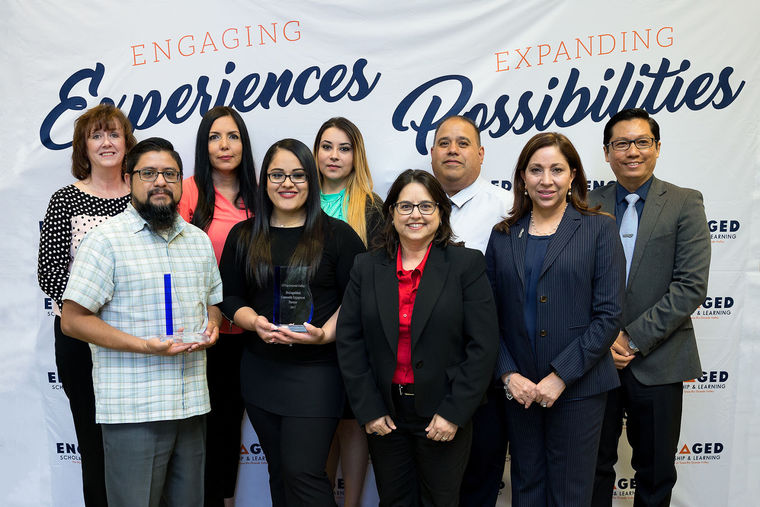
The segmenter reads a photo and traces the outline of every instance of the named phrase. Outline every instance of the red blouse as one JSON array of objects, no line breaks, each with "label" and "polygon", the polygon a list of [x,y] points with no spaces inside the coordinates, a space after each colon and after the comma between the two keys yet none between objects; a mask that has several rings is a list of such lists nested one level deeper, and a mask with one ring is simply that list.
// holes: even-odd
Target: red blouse
[{"label": "red blouse", "polygon": [[432,243],[427,248],[424,258],[417,267],[408,271],[403,269],[400,245],[398,250],[396,268],[399,285],[399,332],[397,350],[397,364],[391,381],[396,384],[414,384],[414,378],[412,366],[410,329],[415,298],[430,250]]}]

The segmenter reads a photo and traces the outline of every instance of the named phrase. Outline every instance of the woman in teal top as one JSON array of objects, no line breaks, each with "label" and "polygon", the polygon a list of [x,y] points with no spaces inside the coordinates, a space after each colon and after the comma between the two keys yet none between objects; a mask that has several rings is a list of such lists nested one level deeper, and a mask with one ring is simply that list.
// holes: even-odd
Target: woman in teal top
[{"label": "woman in teal top", "polygon": [[[328,216],[345,221],[354,229],[366,246],[371,246],[373,238],[377,236],[382,226],[382,200],[373,191],[373,184],[367,161],[363,138],[358,128],[350,121],[342,117],[334,117],[323,123],[316,136],[314,146],[314,155],[318,165],[321,194],[321,207]],[[334,485],[339,457],[341,462],[344,482],[344,507],[359,506],[368,464],[368,452],[365,434],[352,413],[346,413],[340,423],[334,437],[327,465],[328,476]]]}]

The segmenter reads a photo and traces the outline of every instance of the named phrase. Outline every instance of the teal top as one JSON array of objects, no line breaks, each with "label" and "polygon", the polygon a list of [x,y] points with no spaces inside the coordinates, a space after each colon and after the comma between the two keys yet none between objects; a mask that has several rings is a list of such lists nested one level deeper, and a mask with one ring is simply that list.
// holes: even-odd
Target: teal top
[{"label": "teal top", "polygon": [[345,193],[346,189],[344,187],[340,192],[332,194],[325,194],[320,192],[321,207],[324,212],[331,217],[344,221],[346,221],[344,201],[345,199]]}]

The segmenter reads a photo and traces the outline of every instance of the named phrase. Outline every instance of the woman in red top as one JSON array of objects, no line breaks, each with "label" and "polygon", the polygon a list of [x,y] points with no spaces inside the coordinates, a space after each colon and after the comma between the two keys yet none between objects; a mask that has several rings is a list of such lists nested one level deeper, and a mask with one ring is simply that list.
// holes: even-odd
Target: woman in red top
[{"label": "woman in red top", "polygon": [[[252,216],[257,187],[255,169],[249,135],[244,121],[235,110],[224,106],[217,106],[208,111],[203,117],[197,133],[194,175],[183,182],[183,193],[178,210],[184,219],[207,232],[211,240],[218,263],[230,229],[236,224]],[[207,350],[207,377],[212,409],[207,418],[207,440],[205,494],[205,507],[234,506],[234,497],[240,454],[240,428],[243,411],[243,403],[240,391],[239,367],[243,344],[237,335],[243,331],[227,321],[220,328],[220,339],[216,346]]]},{"label": "woman in red top", "polygon": [[438,181],[429,173],[419,170],[406,170],[393,183],[383,207],[385,220],[383,232],[384,248],[357,256],[338,319],[337,344],[339,363],[353,411],[366,430],[381,505],[458,505],[460,481],[468,458],[471,436],[471,416],[483,399],[495,363],[498,337],[495,307],[481,252],[453,244],[449,220],[451,205]]}]

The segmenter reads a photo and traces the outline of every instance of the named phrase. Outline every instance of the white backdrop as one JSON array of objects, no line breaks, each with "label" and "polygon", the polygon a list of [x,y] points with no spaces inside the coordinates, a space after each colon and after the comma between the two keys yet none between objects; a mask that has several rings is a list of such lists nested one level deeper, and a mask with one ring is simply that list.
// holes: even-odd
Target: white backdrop
[{"label": "white backdrop", "polygon": [[[3,120],[0,130],[0,237],[2,341],[5,353],[0,356],[0,504],[12,506],[81,506],[79,456],[66,400],[56,376],[50,303],[38,289],[35,271],[40,222],[52,191],[70,182],[72,119],[104,99],[114,101],[131,117],[138,140],[158,134],[174,142],[191,172],[195,131],[205,110],[216,104],[230,104],[240,110],[251,132],[258,163],[271,142],[288,136],[311,144],[319,125],[330,116],[346,115],[363,131],[377,191],[383,196],[397,173],[408,167],[428,168],[433,124],[448,113],[467,113],[483,126],[484,176],[508,189],[517,154],[528,137],[540,130],[559,130],[569,136],[581,153],[592,188],[613,178],[601,150],[602,126],[612,113],[626,106],[642,106],[653,112],[662,129],[662,149],[656,171],[659,178],[703,191],[714,242],[708,298],[694,316],[705,374],[685,384],[684,422],[677,460],[679,476],[672,505],[753,505],[760,471],[758,378],[753,369],[760,356],[760,319],[753,309],[760,298],[760,169],[758,36],[755,26],[760,10],[755,0],[714,2],[504,1],[386,1],[370,7],[354,1],[311,2],[230,0],[226,2],[59,2],[34,0],[4,2],[0,8],[0,108]],[[245,425],[237,505],[269,505],[264,461],[254,433]],[[616,505],[632,505],[632,470],[621,464],[615,491]],[[377,503],[370,476],[364,504]],[[504,487],[500,504],[508,506],[509,486]]]}]

